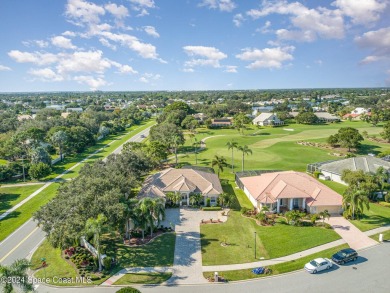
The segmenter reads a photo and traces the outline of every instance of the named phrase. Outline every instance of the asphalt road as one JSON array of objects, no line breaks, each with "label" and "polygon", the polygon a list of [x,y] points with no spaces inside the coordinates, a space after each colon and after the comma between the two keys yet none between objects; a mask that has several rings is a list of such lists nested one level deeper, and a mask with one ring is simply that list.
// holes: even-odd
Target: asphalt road
[{"label": "asphalt road", "polygon": [[[338,292],[376,292],[374,293],[390,292],[390,280],[389,276],[390,268],[390,243],[385,243],[360,252],[360,256],[356,262],[352,262],[342,266],[334,265],[331,270],[312,275],[303,270],[288,274],[256,280],[223,284],[215,284],[176,286],[133,286],[139,289],[144,293],[198,293],[211,292],[215,293],[258,292],[288,293],[293,292],[314,292],[319,293],[324,292],[329,293]],[[39,285],[36,292],[45,293],[110,293],[116,292],[120,288],[114,287],[70,288],[56,288]]]},{"label": "asphalt road", "polygon": [[[37,228],[37,223],[30,219],[12,234],[0,243],[0,264],[11,264],[14,260],[23,258],[27,258],[32,251],[42,242],[45,237],[45,233],[38,227]],[[146,138],[149,135],[150,127],[137,134],[130,138],[127,142],[131,141],[140,142]],[[122,149],[122,145],[112,152],[114,153],[120,153]]]}]

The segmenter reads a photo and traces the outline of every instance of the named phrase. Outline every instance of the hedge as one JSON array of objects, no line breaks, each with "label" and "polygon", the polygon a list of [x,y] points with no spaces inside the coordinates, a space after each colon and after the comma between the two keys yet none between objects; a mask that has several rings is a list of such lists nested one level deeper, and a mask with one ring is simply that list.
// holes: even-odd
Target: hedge
[{"label": "hedge", "polygon": [[218,211],[223,209],[219,206],[213,206],[211,207],[203,207],[202,210],[205,211]]}]

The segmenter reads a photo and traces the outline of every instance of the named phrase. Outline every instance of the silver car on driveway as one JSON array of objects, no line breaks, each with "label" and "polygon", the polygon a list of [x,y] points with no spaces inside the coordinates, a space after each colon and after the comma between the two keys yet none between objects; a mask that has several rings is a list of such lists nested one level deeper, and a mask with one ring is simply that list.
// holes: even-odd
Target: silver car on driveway
[{"label": "silver car on driveway", "polygon": [[305,265],[304,269],[310,273],[314,274],[321,271],[330,269],[332,267],[333,263],[329,259],[325,258],[316,258]]}]

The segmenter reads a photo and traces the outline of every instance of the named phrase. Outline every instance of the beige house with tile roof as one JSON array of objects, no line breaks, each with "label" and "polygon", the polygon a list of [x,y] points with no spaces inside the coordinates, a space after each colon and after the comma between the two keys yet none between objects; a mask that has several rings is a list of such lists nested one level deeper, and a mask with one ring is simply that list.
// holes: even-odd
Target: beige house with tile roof
[{"label": "beige house with tile roof", "polygon": [[210,205],[216,205],[218,201],[218,197],[223,191],[218,176],[213,173],[191,169],[179,169],[169,168],[150,176],[145,181],[143,187],[139,193],[139,197],[150,197],[154,198],[156,197],[165,198],[167,192],[177,192],[181,194],[180,205],[190,205],[190,194],[195,193],[201,194],[204,199],[204,204],[206,203],[206,199],[210,198]]},{"label": "beige house with tile roof", "polygon": [[306,210],[311,213],[317,213],[326,210],[333,214],[340,214],[342,211],[342,196],[306,173],[291,171],[277,172],[265,173],[258,176],[244,177],[239,178],[242,184],[244,192],[255,207],[260,210],[264,206],[279,213],[284,211],[296,209]]}]

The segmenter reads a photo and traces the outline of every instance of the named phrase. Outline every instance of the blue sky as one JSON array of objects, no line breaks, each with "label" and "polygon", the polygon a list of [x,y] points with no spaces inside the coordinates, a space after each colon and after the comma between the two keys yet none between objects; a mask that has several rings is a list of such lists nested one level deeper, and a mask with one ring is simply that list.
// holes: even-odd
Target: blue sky
[{"label": "blue sky", "polygon": [[291,88],[349,87],[382,87],[390,84],[390,0],[274,1],[250,0],[88,0],[27,0],[23,1],[0,0],[0,92],[25,91],[77,91],[100,90],[106,91],[135,90],[213,90]]}]

